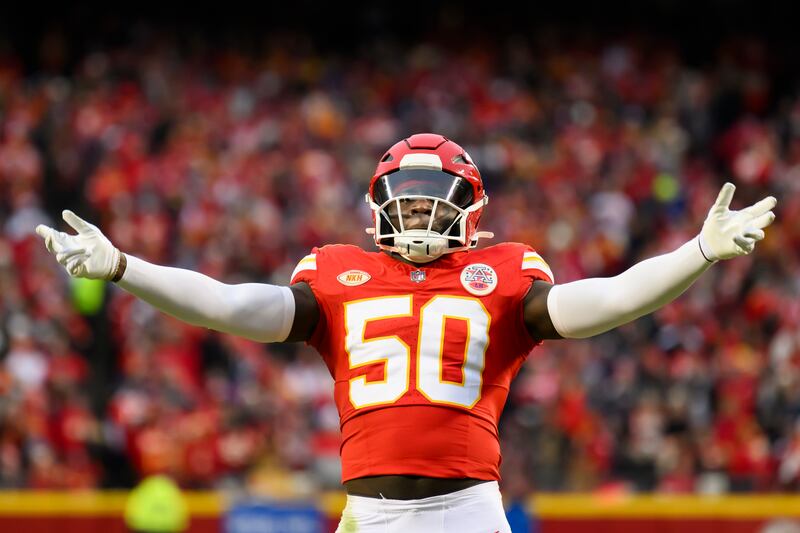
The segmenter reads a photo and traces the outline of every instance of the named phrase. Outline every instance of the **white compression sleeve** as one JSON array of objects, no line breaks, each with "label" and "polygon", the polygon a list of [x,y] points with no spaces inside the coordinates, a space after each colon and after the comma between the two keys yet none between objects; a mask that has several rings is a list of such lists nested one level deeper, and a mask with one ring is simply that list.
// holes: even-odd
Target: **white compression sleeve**
[{"label": "white compression sleeve", "polygon": [[190,270],[154,265],[126,253],[127,269],[117,285],[166,313],[188,323],[244,337],[261,342],[278,342],[287,339],[294,319],[295,303],[291,290],[287,287],[254,283],[231,285],[222,283],[202,274]]},{"label": "white compression sleeve", "polygon": [[707,261],[701,253],[697,238],[693,238],[675,251],[642,261],[619,275],[611,278],[591,278],[554,286],[548,294],[547,306],[553,324],[557,332],[565,338],[585,338],[604,332],[649,313],[670,302],[682,293],[704,272],[713,264]]}]

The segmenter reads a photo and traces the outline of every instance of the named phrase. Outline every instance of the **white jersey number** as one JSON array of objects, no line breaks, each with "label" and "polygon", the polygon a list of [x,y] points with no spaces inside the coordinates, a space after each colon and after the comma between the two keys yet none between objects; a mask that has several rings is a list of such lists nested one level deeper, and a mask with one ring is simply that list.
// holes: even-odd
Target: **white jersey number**
[{"label": "white jersey number", "polygon": [[[418,347],[416,357],[416,384],[418,390],[431,402],[471,408],[480,400],[486,348],[489,342],[488,332],[491,320],[488,312],[479,299],[441,295],[433,298],[421,308]],[[377,363],[384,363],[383,380],[368,382],[366,376],[359,376],[350,380],[350,400],[355,408],[394,403],[408,391],[410,384],[411,348],[396,335],[365,339],[364,334],[368,323],[377,320],[412,316],[412,295],[373,298],[345,303],[345,345],[351,369]],[[450,381],[443,378],[444,339],[446,319],[465,321],[467,334],[460,381]]]}]

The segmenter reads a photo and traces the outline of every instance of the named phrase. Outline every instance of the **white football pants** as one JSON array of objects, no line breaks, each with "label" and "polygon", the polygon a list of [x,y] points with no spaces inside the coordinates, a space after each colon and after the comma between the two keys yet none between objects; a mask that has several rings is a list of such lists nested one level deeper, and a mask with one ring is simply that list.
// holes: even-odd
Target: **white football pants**
[{"label": "white football pants", "polygon": [[512,533],[505,515],[498,483],[492,481],[447,494],[416,500],[392,500],[348,495],[346,505],[336,533]]}]

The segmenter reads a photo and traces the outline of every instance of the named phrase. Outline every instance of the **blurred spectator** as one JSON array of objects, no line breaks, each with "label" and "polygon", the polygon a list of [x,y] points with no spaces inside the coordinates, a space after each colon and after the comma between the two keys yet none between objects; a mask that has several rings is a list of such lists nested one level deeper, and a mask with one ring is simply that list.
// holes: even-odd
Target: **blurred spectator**
[{"label": "blurred spectator", "polygon": [[780,199],[777,223],[755,256],[715,266],[685,296],[655,314],[591,340],[549,342],[533,351],[513,386],[501,428],[505,470],[539,490],[654,490],[669,493],[798,490],[800,480],[800,93],[774,89],[770,64],[736,52],[744,44],[734,39],[718,46],[726,61],[700,66],[683,59],[675,41],[657,36],[577,42],[551,34],[552,41],[514,37],[458,50],[432,41],[406,46],[378,36],[349,60],[315,50],[300,32],[268,35],[251,48],[190,46],[152,27],[125,45],[88,50],[71,63],[27,73],[13,52],[0,69],[0,487],[124,487],[145,476],[167,473],[184,487],[248,487],[257,491],[303,491],[339,485],[338,424],[326,367],[307,346],[263,345],[180,324],[111,285],[88,305],[31,234],[37,223],[60,220],[60,208],[71,208],[96,221],[120,248],[152,261],[191,268],[227,282],[262,281],[285,284],[295,264],[313,246],[337,241],[372,246],[364,231],[370,214],[360,200],[375,161],[392,140],[417,131],[437,131],[465,145],[483,172],[492,201],[482,224],[501,240],[524,241],[539,249],[561,281],[615,274],[632,263],[682,243],[696,233],[720,183],[733,178],[741,205],[771,193]]}]

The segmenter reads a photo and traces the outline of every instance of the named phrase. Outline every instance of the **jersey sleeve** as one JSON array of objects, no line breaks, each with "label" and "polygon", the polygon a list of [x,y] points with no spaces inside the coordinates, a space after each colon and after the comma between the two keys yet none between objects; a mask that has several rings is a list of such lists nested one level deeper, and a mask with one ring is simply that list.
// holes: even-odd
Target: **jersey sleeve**
[{"label": "jersey sleeve", "polygon": [[316,280],[317,270],[317,260],[318,248],[314,247],[309,255],[307,255],[298,262],[290,278],[290,286],[299,282],[305,282],[312,286]]},{"label": "jersey sleeve", "polygon": [[555,279],[551,269],[545,260],[533,248],[526,246],[523,255],[521,268],[524,276],[532,278],[532,280],[539,279],[551,283],[555,283]]},{"label": "jersey sleeve", "polygon": [[318,322],[312,333],[311,338],[305,343],[318,349],[325,337],[327,329],[327,325],[330,321],[330,311],[324,288],[319,275],[318,265],[318,261],[321,257],[324,263],[326,255],[317,247],[313,247],[310,254],[302,258],[297,264],[290,278],[290,286],[305,281],[310,287],[313,295],[318,304],[320,313]]}]

